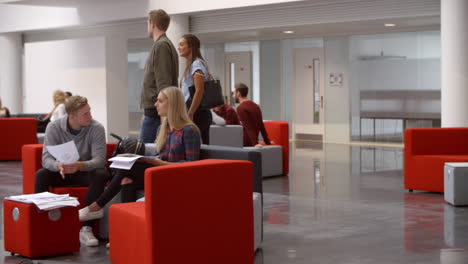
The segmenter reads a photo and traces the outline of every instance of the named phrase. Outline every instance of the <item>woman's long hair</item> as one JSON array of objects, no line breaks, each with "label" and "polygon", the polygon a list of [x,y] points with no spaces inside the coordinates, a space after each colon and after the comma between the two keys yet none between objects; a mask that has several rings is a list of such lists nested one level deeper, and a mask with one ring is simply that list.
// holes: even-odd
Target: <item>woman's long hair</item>
[{"label": "woman's long hair", "polygon": [[52,110],[47,114],[45,119],[49,118],[49,120],[51,116],[60,104],[64,104],[66,100],[65,94],[64,92],[60,90],[55,90],[53,94],[53,100],[54,106]]},{"label": "woman's long hair", "polygon": [[159,133],[155,141],[157,151],[160,152],[163,148],[166,142],[166,135],[170,125],[174,129],[181,129],[187,125],[193,125],[198,131],[198,127],[191,121],[187,112],[185,103],[185,99],[181,90],[177,87],[167,87],[159,92],[168,99],[168,113],[166,117],[162,117],[161,128],[160,126]]},{"label": "woman's long hair", "polygon": [[199,59],[204,63],[206,68],[208,69],[205,60],[201,54],[200,47],[201,46],[200,41],[197,36],[196,36],[192,34],[186,34],[182,36],[186,41],[189,48],[191,48],[192,57],[191,61],[188,61],[183,76],[185,77],[189,75],[190,68],[193,62],[194,61],[198,58]]}]

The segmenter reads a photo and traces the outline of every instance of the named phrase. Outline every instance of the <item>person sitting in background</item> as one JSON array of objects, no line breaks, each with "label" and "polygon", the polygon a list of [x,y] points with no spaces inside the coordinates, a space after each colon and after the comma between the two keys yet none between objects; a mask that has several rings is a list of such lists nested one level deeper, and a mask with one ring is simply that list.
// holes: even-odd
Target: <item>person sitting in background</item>
[{"label": "person sitting in background", "polygon": [[8,108],[7,107],[3,107],[2,105],[1,98],[0,100],[0,118],[9,118],[10,116],[10,112]]},{"label": "person sitting in background", "polygon": [[65,101],[69,101],[67,100],[72,96],[73,96],[71,92],[67,91],[65,93]]},{"label": "person sitting in background", "polygon": [[225,120],[225,125],[240,125],[240,124],[236,111],[231,106],[227,104],[223,104],[223,105],[216,107],[213,110],[215,114],[221,117]]},{"label": "person sitting in background", "polygon": [[137,191],[144,188],[144,173],[146,169],[156,166],[164,166],[189,161],[195,161],[199,159],[200,153],[201,139],[199,129],[190,119],[185,106],[185,99],[181,90],[177,87],[168,87],[159,92],[155,106],[158,113],[162,118],[162,123],[157,132],[156,142],[156,148],[159,158],[152,159],[146,158],[141,158],[134,164],[130,170],[118,169],[104,193],[97,198],[91,205],[79,210],[79,216],[81,221],[103,218],[103,207],[121,190],[121,194],[122,202],[132,202],[136,201]]},{"label": "person sitting in background", "polygon": [[64,92],[60,90],[56,90],[53,94],[53,100],[54,106],[52,110],[41,120],[44,121],[48,119],[52,122],[66,115],[65,105],[66,97]]},{"label": "person sitting in background", "polygon": [[247,99],[248,89],[246,85],[242,83],[238,83],[235,87],[234,96],[240,104],[237,108],[237,113],[240,121],[244,129],[244,146],[252,146],[261,147],[258,141],[258,135],[260,131],[264,141],[267,145],[271,144],[263,122],[262,113],[260,107],[255,103]]}]

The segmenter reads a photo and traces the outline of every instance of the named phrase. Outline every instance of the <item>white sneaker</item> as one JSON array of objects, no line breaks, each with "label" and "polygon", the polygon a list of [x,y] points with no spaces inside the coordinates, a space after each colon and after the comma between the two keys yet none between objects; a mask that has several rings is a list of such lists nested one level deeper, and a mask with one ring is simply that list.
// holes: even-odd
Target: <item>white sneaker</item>
[{"label": "white sneaker", "polygon": [[102,218],[104,216],[104,212],[103,209],[93,212],[90,212],[88,207],[85,207],[79,210],[79,220],[82,222],[91,220],[98,219]]},{"label": "white sneaker", "polygon": [[89,247],[98,246],[99,242],[94,235],[91,227],[84,226],[80,231],[79,240],[80,238],[80,243],[85,245]]}]

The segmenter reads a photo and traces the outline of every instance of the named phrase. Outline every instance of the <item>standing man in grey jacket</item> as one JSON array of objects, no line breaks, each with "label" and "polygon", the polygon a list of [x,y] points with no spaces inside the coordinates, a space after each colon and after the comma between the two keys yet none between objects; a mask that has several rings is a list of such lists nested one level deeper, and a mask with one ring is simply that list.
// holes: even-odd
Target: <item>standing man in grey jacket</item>
[{"label": "standing man in grey jacket", "polygon": [[161,123],[160,117],[157,112],[154,105],[157,99],[159,91],[170,86],[178,86],[179,65],[177,51],[165,33],[169,27],[170,21],[169,15],[163,10],[154,10],[149,13],[148,26],[148,36],[155,40],[145,65],[143,88],[141,96],[141,107],[144,111],[144,115],[140,133],[140,139],[146,143],[154,143],[158,128]]},{"label": "standing man in grey jacket", "polygon": [[[67,115],[48,124],[45,134],[44,145],[42,157],[42,164],[43,168],[37,171],[35,182],[35,193],[48,191],[50,187],[83,186],[89,186],[86,196],[86,205],[90,204],[96,200],[104,190],[105,185],[109,178],[109,174],[105,167],[106,161],[106,140],[104,127],[98,122],[92,119],[90,109],[86,97],[76,96],[71,96],[65,104]],[[73,140],[79,153],[79,161],[69,164],[64,164],[57,160],[48,152],[47,147],[62,144]],[[89,221],[84,223],[80,233],[80,242],[87,246],[98,246],[98,241],[93,234],[92,227],[93,221]]]}]

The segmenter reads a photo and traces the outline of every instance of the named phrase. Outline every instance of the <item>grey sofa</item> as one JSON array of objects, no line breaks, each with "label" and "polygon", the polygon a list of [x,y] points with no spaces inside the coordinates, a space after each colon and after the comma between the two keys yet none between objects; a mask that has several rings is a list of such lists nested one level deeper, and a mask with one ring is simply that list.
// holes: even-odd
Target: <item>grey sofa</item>
[{"label": "grey sofa", "polygon": [[[207,145],[201,145],[201,159],[216,159],[239,160],[245,160],[253,162],[253,189],[254,193],[258,193],[260,195],[254,195],[254,206],[258,209],[254,212],[255,218],[255,248],[257,248],[263,239],[263,198],[262,175],[262,162],[261,153],[256,149],[247,149],[230,147]],[[104,210],[104,217],[100,220],[99,237],[102,239],[108,239],[108,222],[109,220],[108,215],[109,207],[113,204],[122,202],[121,201],[119,192],[105,207]],[[146,150],[145,155],[154,155],[155,151],[154,144],[145,144]],[[138,195],[139,198],[144,196],[144,191],[140,191]]]}]

